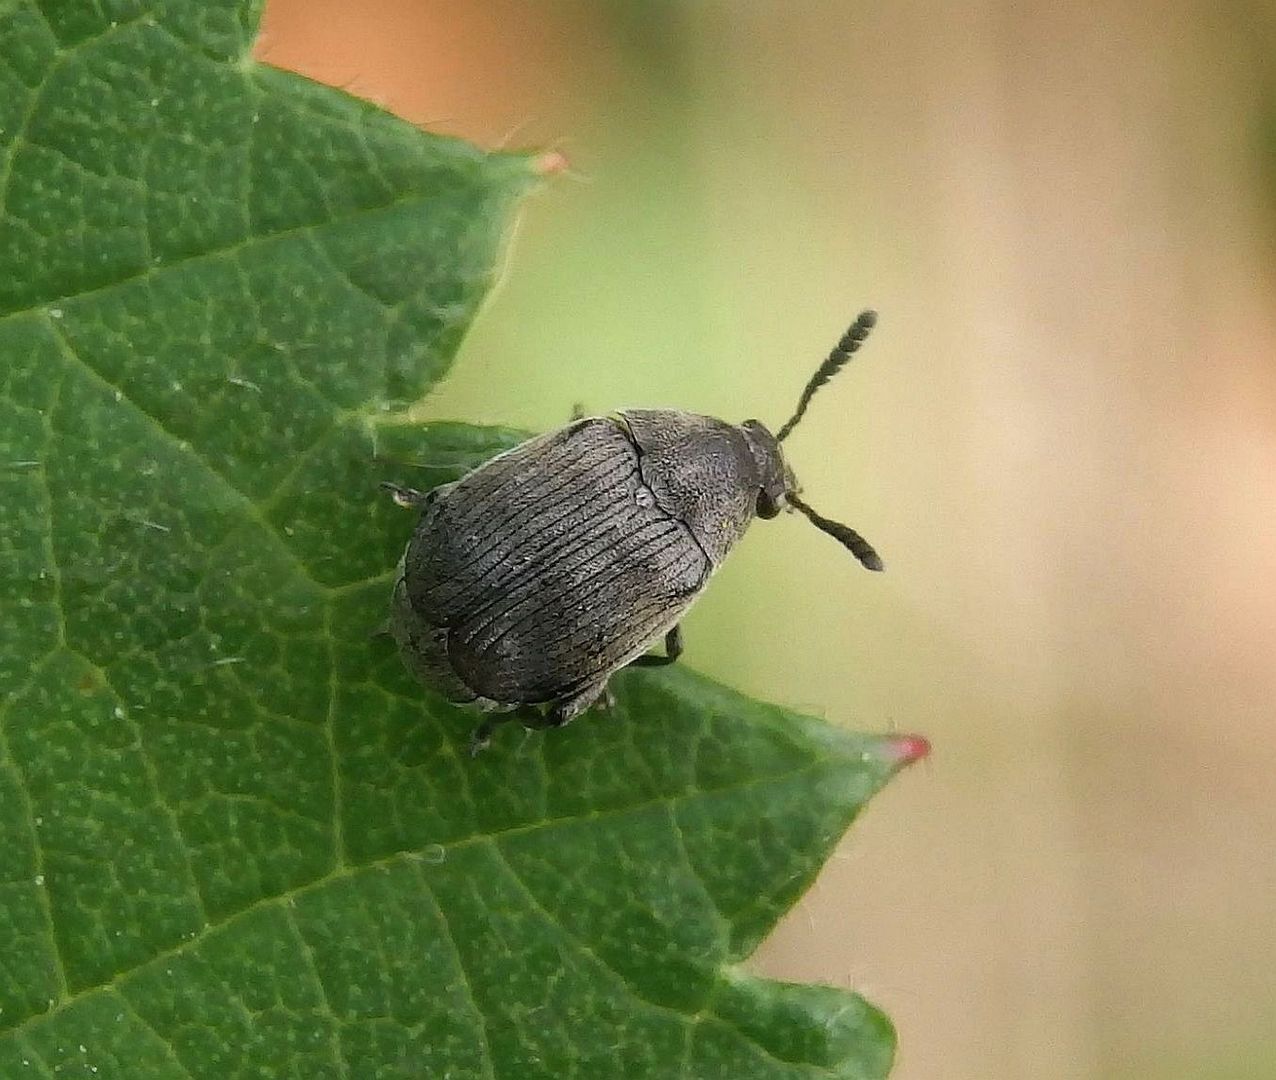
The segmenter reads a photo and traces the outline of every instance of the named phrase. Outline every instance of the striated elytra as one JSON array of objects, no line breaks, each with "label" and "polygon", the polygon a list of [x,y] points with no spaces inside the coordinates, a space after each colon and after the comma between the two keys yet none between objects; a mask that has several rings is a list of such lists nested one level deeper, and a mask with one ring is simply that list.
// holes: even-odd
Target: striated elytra
[{"label": "striated elytra", "polygon": [[[710,417],[677,411],[635,409],[581,419],[504,452],[456,481],[426,492],[385,484],[400,505],[421,509],[394,586],[388,628],[412,674],[456,703],[474,703],[488,714],[472,735],[471,754],[486,747],[497,724],[515,718],[528,728],[561,727],[607,694],[608,678],[627,664],[671,664],[683,650],[678,623],[755,516],[767,520],[793,508],[849,549],[868,570],[883,569],[875,550],[855,530],[820,516],[804,502],[779,445],[801,419],[814,393],[851,358],[877,320],[873,311],[861,313],[805,387],[792,418],[774,435],[757,419],[734,425]],[[663,635],[666,655],[644,655]]]}]

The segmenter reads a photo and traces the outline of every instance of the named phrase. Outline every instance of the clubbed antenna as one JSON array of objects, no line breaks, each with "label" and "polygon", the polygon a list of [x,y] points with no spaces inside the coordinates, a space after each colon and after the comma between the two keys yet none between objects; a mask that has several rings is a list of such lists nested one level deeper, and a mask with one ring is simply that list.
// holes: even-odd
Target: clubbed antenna
[{"label": "clubbed antenna", "polygon": [[884,565],[878,554],[866,540],[850,527],[827,519],[815,511],[793,492],[788,492],[787,501],[799,510],[819,529],[842,543],[860,562],[867,570],[880,571],[884,570]]},{"label": "clubbed antenna", "polygon": [[875,311],[867,310],[861,313],[838,342],[805,387],[793,415],[782,427],[776,437],[778,441],[783,441],[802,418],[815,392],[826,383],[848,362],[864,341],[875,324],[877,317]]}]

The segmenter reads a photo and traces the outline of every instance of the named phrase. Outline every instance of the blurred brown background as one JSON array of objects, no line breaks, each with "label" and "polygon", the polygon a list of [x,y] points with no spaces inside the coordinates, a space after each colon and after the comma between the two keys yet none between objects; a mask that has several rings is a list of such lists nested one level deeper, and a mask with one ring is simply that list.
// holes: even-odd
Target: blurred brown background
[{"label": "blurred brown background", "polygon": [[377,101],[411,120],[483,143],[563,148],[584,182],[562,177],[528,206],[505,280],[429,414],[548,429],[580,402],[588,409],[661,404],[779,424],[808,374],[860,306],[877,306],[882,322],[858,363],[821,396],[788,448],[812,503],[862,530],[883,552],[889,573],[872,577],[796,517],[756,526],[686,625],[690,663],[745,691],[866,729],[917,729],[932,737],[935,755],[875,802],[817,884],[755,960],[766,973],[857,987],[891,1012],[901,1032],[900,1080],[1276,1078],[1276,6],[1270,3],[808,2],[791,3],[270,0],[259,56]]}]

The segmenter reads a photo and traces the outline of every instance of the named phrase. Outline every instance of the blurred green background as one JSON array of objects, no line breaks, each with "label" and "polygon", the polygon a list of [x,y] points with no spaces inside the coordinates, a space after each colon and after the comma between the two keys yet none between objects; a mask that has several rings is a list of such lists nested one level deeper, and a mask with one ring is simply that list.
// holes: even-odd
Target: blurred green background
[{"label": "blurred green background", "polygon": [[259,56],[372,99],[414,121],[482,144],[559,147],[575,166],[528,205],[503,281],[428,414],[547,429],[572,410],[661,405],[779,424],[809,373],[860,307],[877,307],[882,321],[859,361],[821,395],[787,449],[812,503],[861,530],[882,551],[889,573],[868,576],[841,549],[794,516],[755,526],[687,622],[688,662],[737,688],[859,728],[921,730],[936,744],[932,760],[888,789],[753,964],[772,975],[857,987],[891,1012],[901,1030],[900,1080],[1276,1078],[1276,5],[1269,3],[793,3],[270,0]]}]

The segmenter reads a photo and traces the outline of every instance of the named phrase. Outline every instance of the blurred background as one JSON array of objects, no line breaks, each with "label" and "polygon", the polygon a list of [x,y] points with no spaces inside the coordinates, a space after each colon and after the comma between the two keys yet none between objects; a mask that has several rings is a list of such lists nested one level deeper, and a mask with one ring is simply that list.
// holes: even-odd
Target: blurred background
[{"label": "blurred background", "polygon": [[662,405],[779,424],[807,377],[860,307],[877,307],[881,323],[856,364],[820,396],[787,448],[812,503],[861,530],[883,553],[889,573],[868,576],[836,545],[794,516],[756,526],[686,623],[689,663],[739,689],[858,728],[923,731],[936,751],[874,802],[813,889],[753,961],[769,975],[856,987],[890,1012],[900,1029],[899,1080],[1272,1079],[1276,1068],[1276,4],[1236,3],[804,2],[269,0],[259,57],[372,99],[412,121],[483,144],[561,148],[574,165],[528,205],[504,280],[428,414],[549,429],[572,410]]}]

